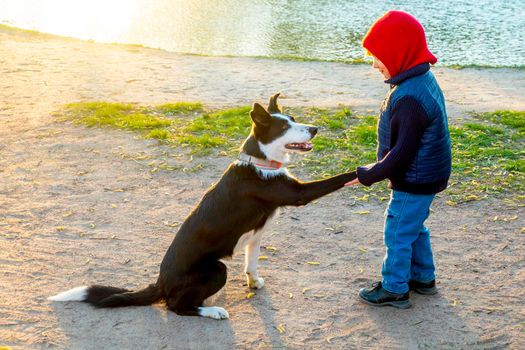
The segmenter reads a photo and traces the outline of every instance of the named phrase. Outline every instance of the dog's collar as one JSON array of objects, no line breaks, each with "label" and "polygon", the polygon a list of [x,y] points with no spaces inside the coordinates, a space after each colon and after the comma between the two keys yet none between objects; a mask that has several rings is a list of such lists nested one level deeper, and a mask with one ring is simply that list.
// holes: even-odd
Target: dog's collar
[{"label": "dog's collar", "polygon": [[283,163],[271,160],[258,158],[244,153],[239,154],[239,160],[253,165],[259,168],[274,170],[281,169],[279,168],[283,167]]}]

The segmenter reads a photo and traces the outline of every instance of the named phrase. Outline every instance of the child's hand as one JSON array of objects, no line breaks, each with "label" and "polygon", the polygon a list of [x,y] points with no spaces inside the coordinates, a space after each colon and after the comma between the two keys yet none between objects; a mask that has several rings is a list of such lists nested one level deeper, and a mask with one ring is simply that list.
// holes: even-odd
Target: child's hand
[{"label": "child's hand", "polygon": [[353,180],[344,184],[345,187],[353,186],[359,184],[360,184],[359,179],[357,178]]}]

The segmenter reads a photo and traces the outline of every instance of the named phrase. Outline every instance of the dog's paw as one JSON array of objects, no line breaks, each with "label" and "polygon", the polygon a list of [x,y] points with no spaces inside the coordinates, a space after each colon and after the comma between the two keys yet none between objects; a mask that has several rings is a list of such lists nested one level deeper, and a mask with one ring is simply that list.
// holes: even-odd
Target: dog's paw
[{"label": "dog's paw", "polygon": [[248,277],[248,284],[250,288],[255,289],[260,289],[264,287],[264,279],[261,277],[259,277],[255,279],[252,279],[249,275]]},{"label": "dog's paw", "polygon": [[224,308],[220,307],[214,307],[199,307],[198,310],[199,316],[211,318],[218,320],[226,319],[230,318],[228,313]]}]

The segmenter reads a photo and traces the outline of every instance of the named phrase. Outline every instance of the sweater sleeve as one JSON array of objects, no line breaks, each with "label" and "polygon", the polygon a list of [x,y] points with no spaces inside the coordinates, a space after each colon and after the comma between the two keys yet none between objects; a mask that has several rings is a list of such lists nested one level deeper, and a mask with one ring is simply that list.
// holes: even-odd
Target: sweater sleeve
[{"label": "sweater sleeve", "polygon": [[376,163],[365,166],[357,167],[357,173],[358,179],[363,185],[368,186],[385,179],[395,177],[404,174],[408,166],[415,156],[417,152],[423,134],[429,123],[428,117],[425,111],[419,102],[412,97],[408,96],[400,99],[395,105],[392,110],[391,129],[391,148],[384,158]]}]

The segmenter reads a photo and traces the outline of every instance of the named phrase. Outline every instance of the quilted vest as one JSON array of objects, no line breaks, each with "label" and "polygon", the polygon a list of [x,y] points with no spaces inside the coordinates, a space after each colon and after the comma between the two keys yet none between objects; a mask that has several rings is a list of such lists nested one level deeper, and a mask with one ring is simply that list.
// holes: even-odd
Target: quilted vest
[{"label": "quilted vest", "polygon": [[430,122],[423,134],[420,145],[415,157],[409,165],[403,180],[407,183],[418,184],[425,184],[445,181],[449,178],[451,170],[451,146],[448,128],[448,124],[443,94],[433,74],[429,70],[426,73],[409,78],[391,88],[381,108],[378,126],[378,142],[377,157],[379,161],[387,154],[391,147],[391,132],[390,127],[393,107],[400,98],[410,96],[416,99],[426,112]]}]

